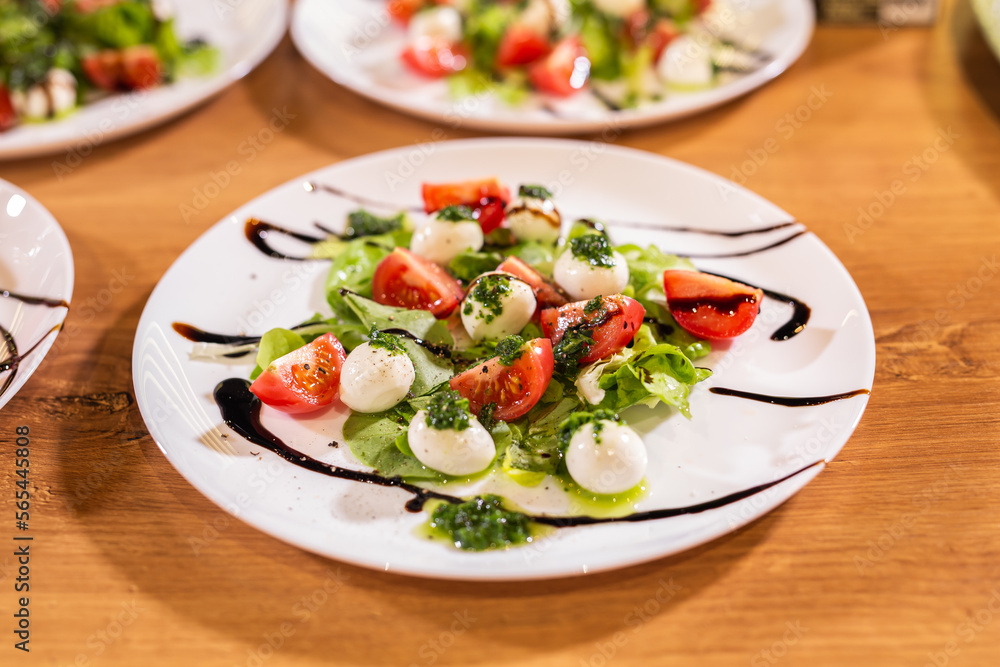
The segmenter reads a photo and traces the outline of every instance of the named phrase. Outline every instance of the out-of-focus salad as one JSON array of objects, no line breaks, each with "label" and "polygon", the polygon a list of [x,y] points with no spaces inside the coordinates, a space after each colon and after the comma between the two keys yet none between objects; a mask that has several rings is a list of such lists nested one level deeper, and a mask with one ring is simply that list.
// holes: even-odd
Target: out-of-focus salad
[{"label": "out-of-focus salad", "polygon": [[411,70],[428,77],[448,77],[456,96],[492,90],[508,103],[518,104],[530,90],[564,98],[587,88],[611,108],[627,108],[660,99],[671,92],[700,90],[716,86],[730,73],[746,73],[761,66],[768,57],[731,40],[736,14],[735,9],[714,0],[389,0],[389,13],[407,27],[407,44],[400,57]]},{"label": "out-of-focus salad", "polygon": [[149,89],[173,81],[180,75],[209,73],[216,66],[217,50],[200,40],[181,41],[175,31],[172,4],[167,0],[0,0],[0,132],[22,122],[37,122],[65,116],[81,105],[109,93]]}]

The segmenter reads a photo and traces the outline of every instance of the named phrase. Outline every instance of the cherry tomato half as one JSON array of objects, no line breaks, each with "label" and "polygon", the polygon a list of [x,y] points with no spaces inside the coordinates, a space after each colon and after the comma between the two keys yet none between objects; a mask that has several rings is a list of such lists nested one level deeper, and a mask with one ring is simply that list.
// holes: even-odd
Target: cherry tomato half
[{"label": "cherry tomato half", "polygon": [[464,293],[458,282],[439,266],[403,248],[396,248],[378,264],[374,273],[372,287],[374,300],[380,304],[411,309],[429,310],[437,319],[444,319],[452,313],[464,297]]},{"label": "cherry tomato half", "polygon": [[408,46],[401,55],[402,60],[416,73],[433,78],[439,78],[460,71],[466,67],[468,59],[464,49],[461,45],[438,39],[423,38]]},{"label": "cherry tomato half", "polygon": [[693,335],[708,339],[727,339],[740,335],[751,327],[758,313],[763,296],[763,291],[722,277],[691,271],[672,270],[664,272],[664,288],[670,312],[679,325]]},{"label": "cherry tomato half", "polygon": [[345,350],[333,334],[327,333],[317,338],[308,344],[281,357],[271,363],[251,385],[250,389],[263,403],[287,413],[300,414],[314,411],[332,403],[339,396],[339,384],[341,369],[346,357]]},{"label": "cherry tomato half", "polygon": [[535,316],[539,317],[542,311],[549,308],[557,308],[568,304],[568,299],[557,286],[528,264],[519,258],[511,256],[506,259],[497,267],[497,271],[511,274],[527,283],[532,289],[538,305]]},{"label": "cherry tomato half", "polygon": [[0,83],[0,132],[8,129],[14,126],[18,120],[12,104],[7,88]]},{"label": "cherry tomato half", "polygon": [[501,39],[497,54],[497,66],[502,68],[528,64],[546,55],[550,47],[547,38],[528,26],[514,24],[508,28]]},{"label": "cherry tomato half", "polygon": [[526,342],[521,348],[521,355],[509,366],[503,366],[497,357],[475,366],[452,378],[450,382],[451,388],[469,400],[472,412],[477,415],[488,403],[495,403],[494,418],[504,421],[514,420],[526,414],[538,401],[545,392],[552,377],[554,362],[551,343],[548,339],[540,338]]},{"label": "cherry tomato half", "polygon": [[590,62],[580,41],[575,35],[561,40],[546,57],[531,64],[528,69],[529,78],[533,86],[539,91],[562,97],[568,97],[583,88],[589,78]]},{"label": "cherry tomato half", "polygon": [[541,321],[543,333],[554,345],[558,343],[569,329],[586,329],[592,332],[594,341],[587,354],[580,359],[580,364],[587,364],[615,354],[624,348],[634,337],[643,320],[645,309],[638,301],[620,294],[600,297],[597,307],[588,307],[592,302],[584,301],[574,302],[558,308],[550,308],[542,312]]}]

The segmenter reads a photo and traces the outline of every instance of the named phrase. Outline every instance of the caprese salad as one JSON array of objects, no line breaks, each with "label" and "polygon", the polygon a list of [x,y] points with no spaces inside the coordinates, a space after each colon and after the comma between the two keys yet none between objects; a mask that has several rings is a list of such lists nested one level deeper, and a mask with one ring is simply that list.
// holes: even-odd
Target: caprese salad
[{"label": "caprese salad", "polygon": [[43,121],[64,116],[87,102],[110,93],[150,89],[184,74],[206,74],[216,66],[217,50],[199,40],[182,42],[175,33],[171,0],[0,0],[0,131],[8,130],[19,123]]},{"label": "caprese salad", "polygon": [[[291,329],[270,329],[259,341],[250,390],[264,405],[294,415],[329,409],[349,412],[342,437],[356,458],[383,476],[437,482],[488,474],[504,475],[523,485],[537,485],[549,475],[596,497],[633,493],[647,474],[647,446],[626,421],[628,408],[664,403],[690,418],[688,392],[712,373],[694,363],[709,352],[710,340],[737,337],[753,324],[763,297],[761,290],[697,271],[688,259],[664,253],[655,246],[614,245],[601,224],[584,219],[566,225],[548,189],[528,183],[514,191],[492,179],[423,186],[424,214],[378,215],[362,209],[348,215],[346,232],[315,244],[314,256],[332,260],[325,289],[333,317],[318,316]],[[514,538],[453,540],[469,548],[508,546]],[[458,509],[448,505],[433,515],[440,526]],[[496,499],[482,504],[499,513]]]},{"label": "caprese salad", "polygon": [[702,90],[719,84],[726,76],[748,72],[761,66],[767,58],[762,54],[737,45],[730,35],[736,30],[736,10],[721,0],[474,0],[389,0],[388,12],[406,28],[406,45],[400,57],[409,69],[428,78],[448,78],[458,96],[492,90],[507,102],[518,103],[529,89],[562,99],[587,88],[612,108],[628,108],[659,99],[672,92]]}]

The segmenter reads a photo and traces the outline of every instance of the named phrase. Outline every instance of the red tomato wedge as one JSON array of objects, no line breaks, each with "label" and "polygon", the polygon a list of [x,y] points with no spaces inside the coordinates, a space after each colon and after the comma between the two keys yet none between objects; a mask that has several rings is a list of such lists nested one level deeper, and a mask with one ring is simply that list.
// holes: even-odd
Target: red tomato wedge
[{"label": "red tomato wedge", "polygon": [[561,40],[546,57],[531,64],[528,69],[529,78],[533,86],[539,91],[562,97],[568,97],[583,88],[589,78],[590,62],[579,38],[572,36]]},{"label": "red tomato wedge", "polygon": [[664,287],[670,313],[681,327],[690,333],[701,338],[718,340],[732,338],[745,332],[751,327],[758,313],[763,296],[763,291],[722,277],[691,271],[670,270],[664,272]]},{"label": "red tomato wedge", "polygon": [[81,64],[84,73],[93,85],[105,91],[142,90],[154,87],[162,81],[162,67],[157,53],[152,46],[140,45],[121,50],[108,49],[94,53],[83,58]]},{"label": "red tomato wedge", "polygon": [[121,52],[113,50],[103,50],[84,57],[81,62],[81,66],[86,77],[94,86],[106,91],[118,91],[122,68]]},{"label": "red tomato wedge", "polygon": [[422,184],[422,194],[425,212],[430,213],[452,205],[478,206],[483,199],[495,198],[505,202],[510,201],[510,191],[495,178],[436,184],[426,183]]},{"label": "red tomato wedge", "polygon": [[551,343],[548,339],[540,338],[526,342],[521,348],[521,353],[511,366],[503,366],[498,358],[494,358],[473,367],[449,380],[451,388],[470,401],[470,410],[477,415],[488,403],[495,403],[494,418],[504,421],[514,420],[526,414],[538,401],[545,392],[552,377],[554,362]]},{"label": "red tomato wedge", "polygon": [[658,62],[661,55],[668,45],[676,38],[680,36],[681,32],[671,20],[667,19],[660,19],[654,25],[646,37],[645,41],[651,48],[653,52],[653,62]]},{"label": "red tomato wedge", "polygon": [[159,85],[162,80],[162,69],[159,57],[156,51],[152,46],[140,45],[128,48],[121,52],[121,75],[120,84],[130,90],[146,90]]},{"label": "red tomato wedge", "polygon": [[387,8],[389,15],[394,19],[405,25],[408,24],[413,15],[425,5],[425,0],[389,0]]},{"label": "red tomato wedge", "polygon": [[570,329],[582,329],[592,331],[594,341],[587,354],[580,359],[580,364],[587,364],[615,354],[624,348],[634,337],[643,320],[645,309],[638,301],[620,294],[602,297],[598,307],[588,312],[588,301],[574,302],[558,308],[552,308],[542,311],[541,322],[543,333],[555,346]]},{"label": "red tomato wedge", "polygon": [[346,358],[345,350],[333,334],[327,333],[317,338],[310,343],[275,360],[263,371],[251,385],[250,390],[264,403],[281,411],[292,414],[300,414],[314,411],[332,403],[339,395],[339,384],[341,369]]},{"label": "red tomato wedge", "polygon": [[382,260],[376,268],[372,282],[373,299],[380,304],[411,309],[429,310],[437,319],[444,319],[452,313],[464,297],[464,293],[459,283],[442,268],[434,263],[424,259],[403,248],[395,248],[392,253]]},{"label": "red tomato wedge", "polygon": [[528,26],[514,24],[508,28],[501,39],[497,54],[497,66],[502,68],[528,64],[537,60],[547,54],[550,47],[547,38]]},{"label": "red tomato wedge", "polygon": [[14,126],[18,120],[12,104],[7,88],[0,83],[0,132],[7,130]]},{"label": "red tomato wedge", "polygon": [[460,71],[466,67],[468,59],[461,45],[438,39],[423,38],[408,46],[401,54],[401,58],[413,71],[424,76],[432,78],[439,78]]},{"label": "red tomato wedge", "polygon": [[437,184],[423,183],[422,190],[425,212],[430,213],[452,205],[464,205],[471,208],[484,233],[487,234],[501,226],[504,219],[504,212],[507,204],[510,200],[510,191],[495,178]]},{"label": "red tomato wedge", "polygon": [[533,290],[538,306],[535,317],[539,317],[542,311],[549,308],[557,308],[568,304],[568,299],[557,286],[528,264],[519,258],[511,256],[506,259],[497,267],[497,271],[508,273],[526,282]]}]

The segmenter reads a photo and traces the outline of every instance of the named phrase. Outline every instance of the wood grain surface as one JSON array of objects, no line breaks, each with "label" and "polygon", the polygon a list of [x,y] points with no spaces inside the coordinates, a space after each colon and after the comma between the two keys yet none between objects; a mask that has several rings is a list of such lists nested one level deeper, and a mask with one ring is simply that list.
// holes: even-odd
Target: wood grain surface
[{"label": "wood grain surface", "polygon": [[[328,81],[304,62],[287,39],[260,69],[207,105],[156,129],[99,147],[61,178],[52,166],[66,155],[3,163],[0,175],[33,193],[62,223],[76,255],[76,288],[66,329],[33,378],[0,414],[0,660],[2,665],[548,665],[1000,665],[1000,360],[1000,72],[963,1],[947,4],[933,29],[821,26],[803,58],[780,78],[754,94],[692,119],[619,135],[614,142],[679,159],[741,182],[804,221],[841,259],[860,287],[874,320],[879,365],[870,404],[854,436],[824,473],[782,507],[735,533],[685,553],[612,573],[531,584],[477,584],[421,580],[363,570],[301,552],[227,516],[180,477],[154,445],[134,403],[129,365],[134,332],[148,295],[171,262],[210,225],[250,198],[306,171],[373,151],[431,140],[436,126],[381,108]],[[14,650],[16,558],[13,554],[14,428],[31,427],[33,489],[30,654]],[[263,128],[277,109],[289,115],[289,125],[249,160],[240,145]],[[197,197],[232,160],[241,172],[211,200]],[[475,135],[448,128],[447,139]]]}]

